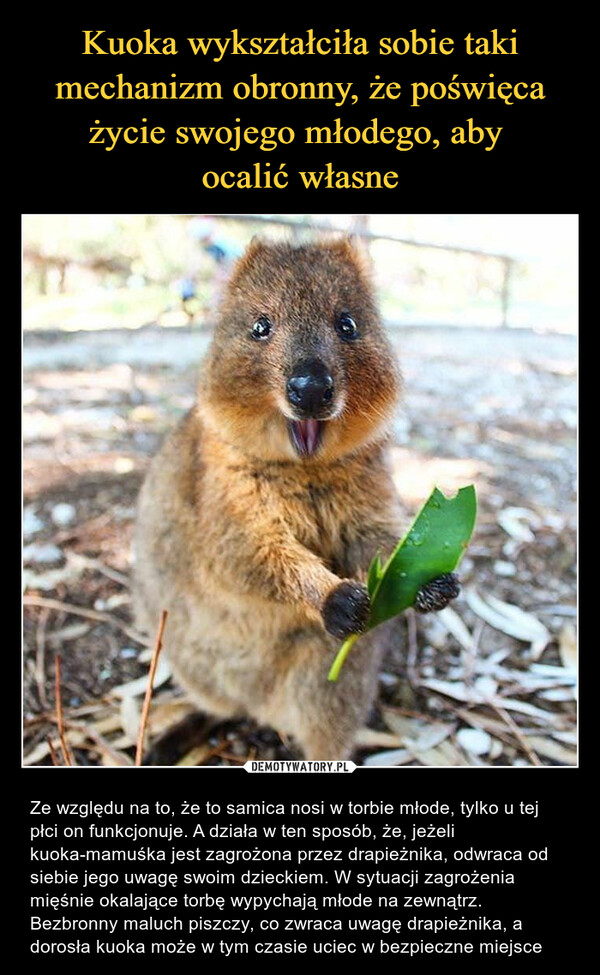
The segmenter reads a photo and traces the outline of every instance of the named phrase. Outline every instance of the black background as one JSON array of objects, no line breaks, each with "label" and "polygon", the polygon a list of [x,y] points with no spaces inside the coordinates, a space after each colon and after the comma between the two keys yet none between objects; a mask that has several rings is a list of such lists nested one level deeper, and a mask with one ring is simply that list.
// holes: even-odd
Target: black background
[{"label": "black background", "polygon": [[[378,7],[359,18],[287,17],[265,24],[224,11],[221,18],[196,5],[184,19],[165,9],[160,16],[119,17],[105,8],[75,14],[62,7],[51,15],[22,17],[21,33],[15,36],[14,132],[9,133],[7,194],[20,200],[14,213],[111,212],[254,212],[258,213],[415,212],[583,212],[588,189],[583,161],[588,137],[581,97],[581,30],[570,23],[523,17],[514,4],[515,15],[503,8],[499,17],[483,7],[470,19],[438,18],[421,8],[399,7],[396,17],[380,16]],[[23,841],[23,868],[27,876],[29,799],[80,801],[96,798],[144,801],[292,799],[296,801],[368,797],[393,802],[424,799],[540,801],[539,846],[551,844],[551,860],[530,886],[516,893],[499,890],[496,896],[516,898],[514,916],[528,916],[547,950],[526,963],[538,967],[573,956],[580,936],[581,878],[595,837],[586,833],[585,763],[581,769],[360,769],[350,776],[250,775],[242,770],[114,769],[20,769],[20,745],[17,741],[9,773],[16,776],[23,815],[16,828]],[[370,80],[376,73],[386,80],[440,79],[485,80],[492,71],[496,80],[543,81],[548,98],[506,106],[501,102],[429,102],[419,110],[404,108],[402,102],[363,101],[351,108],[308,102],[56,102],[55,82],[112,80],[119,71],[129,80],[192,80],[242,81],[255,72],[264,80]],[[388,125],[426,125],[443,132],[473,116],[481,125],[504,126],[497,147],[489,153],[474,145],[398,152],[390,147],[325,147],[308,151],[300,142],[272,153],[214,151],[191,146],[122,145],[111,152],[88,144],[90,126],[97,117],[106,125],[136,124],[143,117],[174,132],[177,125],[227,124],[288,125],[324,124],[339,116],[347,124],[364,126],[375,116]],[[518,28],[518,57],[343,57],[226,57],[218,64],[186,54],[186,36],[227,36],[235,26],[248,36],[302,35],[308,27],[327,37],[337,27],[367,38],[374,51],[380,36],[403,36],[413,27],[456,38]],[[205,191],[197,175],[205,169],[243,169],[256,162],[286,163],[288,170],[316,169],[329,160],[339,169],[396,169],[402,174],[397,190],[301,192],[296,181],[285,191]],[[181,53],[176,57],[83,57],[83,30],[105,30],[108,36],[140,36],[148,26],[155,36],[176,36]],[[506,835],[491,834],[489,820],[473,823],[473,845],[516,846],[518,820]],[[518,959],[500,959],[500,965],[526,964]],[[81,964],[82,960],[61,959],[61,965]],[[418,963],[441,965],[436,958]]]}]

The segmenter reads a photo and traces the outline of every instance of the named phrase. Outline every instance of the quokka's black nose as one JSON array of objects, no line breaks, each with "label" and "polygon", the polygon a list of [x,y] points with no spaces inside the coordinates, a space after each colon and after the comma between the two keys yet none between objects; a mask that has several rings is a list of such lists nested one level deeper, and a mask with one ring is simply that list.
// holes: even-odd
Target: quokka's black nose
[{"label": "quokka's black nose", "polygon": [[334,391],[333,379],[324,363],[316,358],[299,362],[292,375],[287,381],[286,390],[288,400],[298,413],[309,416],[315,416],[329,406],[333,399]]}]

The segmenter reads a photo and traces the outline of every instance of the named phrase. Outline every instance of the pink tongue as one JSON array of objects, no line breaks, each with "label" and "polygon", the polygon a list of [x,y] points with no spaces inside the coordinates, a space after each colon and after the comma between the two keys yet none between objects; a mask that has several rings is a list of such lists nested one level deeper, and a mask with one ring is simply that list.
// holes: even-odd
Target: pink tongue
[{"label": "pink tongue", "polygon": [[293,421],[293,428],[297,445],[302,453],[309,455],[313,454],[317,447],[319,442],[320,428],[320,421],[312,419],[300,421]]}]

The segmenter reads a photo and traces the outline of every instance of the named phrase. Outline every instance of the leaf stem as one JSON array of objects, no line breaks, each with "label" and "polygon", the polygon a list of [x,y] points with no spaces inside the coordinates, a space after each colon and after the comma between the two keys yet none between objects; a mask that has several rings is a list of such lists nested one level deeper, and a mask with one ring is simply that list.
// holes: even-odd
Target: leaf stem
[{"label": "leaf stem", "polygon": [[342,645],[328,674],[328,681],[333,682],[337,681],[340,671],[347,656],[360,635],[361,634],[351,634]]}]

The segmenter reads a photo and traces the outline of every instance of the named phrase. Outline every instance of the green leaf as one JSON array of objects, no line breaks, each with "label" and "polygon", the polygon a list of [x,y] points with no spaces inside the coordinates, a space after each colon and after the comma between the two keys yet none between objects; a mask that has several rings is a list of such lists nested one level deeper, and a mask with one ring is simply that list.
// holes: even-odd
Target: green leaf
[{"label": "green leaf", "polygon": [[[367,586],[371,599],[370,615],[366,630],[371,629],[388,619],[398,615],[414,604],[418,590],[425,584],[455,569],[466,549],[474,528],[477,506],[475,488],[471,485],[459,490],[455,497],[447,498],[436,487],[418,514],[410,530],[398,544],[383,566],[379,552],[370,565],[367,578]],[[329,674],[329,680],[335,681],[346,657],[357,637],[355,636],[346,641],[339,652]]]},{"label": "green leaf", "polygon": [[383,570],[379,551],[373,559],[369,568],[367,578],[367,586],[370,596],[372,597],[381,577]]},{"label": "green leaf", "polygon": [[476,514],[476,498],[474,485],[459,490],[454,498],[446,498],[436,487],[420,511],[411,528],[392,553],[385,565],[380,569],[378,582],[371,594],[371,611],[368,626],[368,630],[394,616],[398,615],[414,603],[419,588],[441,575],[453,571],[459,562],[469,542],[474,527]]}]

